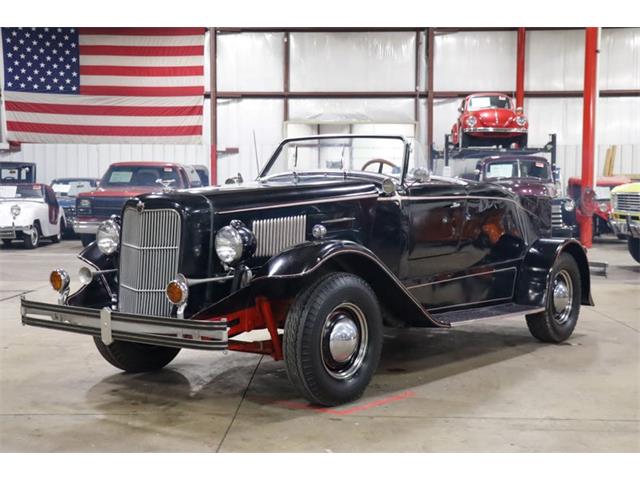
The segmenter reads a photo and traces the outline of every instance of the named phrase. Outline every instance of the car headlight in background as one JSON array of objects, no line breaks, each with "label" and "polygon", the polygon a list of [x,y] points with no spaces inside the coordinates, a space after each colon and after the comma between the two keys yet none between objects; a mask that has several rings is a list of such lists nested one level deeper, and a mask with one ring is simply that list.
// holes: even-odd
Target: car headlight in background
[{"label": "car headlight in background", "polygon": [[575,203],[573,200],[569,199],[564,202],[563,207],[566,210],[564,211],[570,212],[574,210],[575,208]]},{"label": "car headlight in background", "polygon": [[477,120],[475,116],[469,116],[468,118],[467,116],[466,122],[469,127],[473,127],[477,124]]},{"label": "car headlight in background", "polygon": [[523,126],[526,124],[527,120],[525,116],[520,116],[516,117],[516,122],[519,126]]},{"label": "car headlight in background", "polygon": [[610,202],[608,201],[599,201],[597,204],[598,208],[601,212],[605,213],[609,210]]},{"label": "car headlight in background", "polygon": [[11,214],[14,218],[20,215],[21,211],[21,207],[18,205],[12,205],[10,209]]},{"label": "car headlight in background", "polygon": [[256,239],[253,233],[239,220],[232,220],[229,225],[221,228],[217,233],[215,239],[215,247],[216,253],[221,262],[228,266],[232,265],[244,258],[247,258],[255,252],[256,244]]},{"label": "car headlight in background", "polygon": [[96,242],[99,249],[104,255],[110,255],[117,251],[120,235],[120,228],[114,220],[107,220],[102,222],[98,228],[96,235]]}]

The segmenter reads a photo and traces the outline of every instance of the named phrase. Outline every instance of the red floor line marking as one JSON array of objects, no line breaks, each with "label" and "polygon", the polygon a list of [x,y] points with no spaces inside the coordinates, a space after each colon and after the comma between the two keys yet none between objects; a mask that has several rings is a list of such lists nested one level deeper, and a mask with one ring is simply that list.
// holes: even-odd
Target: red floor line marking
[{"label": "red floor line marking", "polygon": [[278,405],[293,409],[304,410],[311,410],[320,413],[336,415],[349,415],[402,400],[416,396],[414,391],[406,391],[399,394],[377,400],[361,405],[357,405],[350,408],[339,410],[329,408],[317,407],[307,404],[300,403],[283,400],[275,402]]}]

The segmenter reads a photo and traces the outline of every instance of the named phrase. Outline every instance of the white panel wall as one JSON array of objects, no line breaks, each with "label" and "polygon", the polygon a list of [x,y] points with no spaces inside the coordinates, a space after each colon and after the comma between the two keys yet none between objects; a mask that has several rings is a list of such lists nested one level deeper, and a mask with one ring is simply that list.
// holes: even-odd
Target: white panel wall
[{"label": "white panel wall", "polygon": [[226,179],[240,172],[245,179],[254,179],[257,175],[257,165],[254,146],[253,133],[255,132],[259,163],[263,166],[282,138],[284,105],[282,100],[260,99],[247,99],[233,100],[219,100],[218,105],[218,150],[230,147],[239,147],[239,154],[219,154],[218,161],[218,181],[222,183]]},{"label": "white panel wall", "polygon": [[510,31],[500,31],[496,32],[477,32],[437,33],[435,37],[434,68],[434,87],[436,91],[453,91],[460,90],[512,92],[515,88],[516,56],[516,32]]},{"label": "white panel wall", "polygon": [[526,38],[526,50],[525,61],[526,65],[525,78],[525,90],[581,90],[583,86],[584,68],[584,42],[585,34],[584,30],[567,30],[555,31],[543,30],[541,31],[528,31]]},{"label": "white panel wall", "polygon": [[303,121],[315,123],[330,122],[338,123],[351,122],[396,123],[409,123],[414,121],[414,99],[400,98],[402,99],[291,99],[289,103],[289,114],[290,120],[298,122]]},{"label": "white panel wall", "polygon": [[413,91],[415,87],[415,56],[416,36],[414,32],[378,32],[374,33],[290,33],[291,49],[291,91]]}]

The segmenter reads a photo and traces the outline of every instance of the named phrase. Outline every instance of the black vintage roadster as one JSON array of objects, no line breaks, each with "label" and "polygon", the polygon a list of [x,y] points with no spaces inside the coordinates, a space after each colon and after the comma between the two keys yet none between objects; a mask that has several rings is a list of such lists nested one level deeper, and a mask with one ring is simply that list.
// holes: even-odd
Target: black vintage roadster
[{"label": "black vintage roadster", "polygon": [[[61,269],[51,273],[51,284],[59,293],[58,305],[21,299],[22,321],[26,324],[92,335],[103,358],[128,373],[163,368],[184,348],[254,352],[284,359],[289,378],[309,401],[327,406],[352,401],[362,394],[378,365],[385,326],[448,328],[457,322],[491,316],[522,313],[533,336],[544,342],[562,342],[572,334],[582,305],[592,305],[588,264],[583,247],[574,240],[541,238],[537,218],[521,206],[517,196],[497,185],[430,176],[403,137],[390,136],[338,135],[286,139],[279,145],[256,181],[188,190],[170,190],[129,199],[120,215],[100,225],[96,240],[79,255],[88,265],[79,272],[81,287],[70,296],[69,274]],[[239,334],[262,330],[261,338],[238,339]]]}]

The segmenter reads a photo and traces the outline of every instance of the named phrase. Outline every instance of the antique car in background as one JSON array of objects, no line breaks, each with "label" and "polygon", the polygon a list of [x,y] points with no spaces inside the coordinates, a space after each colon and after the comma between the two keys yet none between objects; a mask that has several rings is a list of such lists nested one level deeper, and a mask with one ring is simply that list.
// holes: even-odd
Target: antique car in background
[{"label": "antique car in background", "polygon": [[98,189],[90,192],[80,193],[76,198],[76,216],[73,222],[74,232],[79,235],[83,245],[86,246],[95,240],[95,236],[100,223],[121,212],[122,207],[127,199],[146,193],[162,190],[164,188],[189,188],[203,186],[200,177],[193,167],[174,163],[156,162],[121,162],[111,164],[102,178]]},{"label": "antique car in background", "polygon": [[526,148],[528,139],[528,121],[521,107],[516,108],[514,100],[509,96],[499,93],[477,93],[465,97],[458,108],[459,116],[456,122],[451,129],[451,142],[461,148],[473,146],[492,146],[497,145],[509,149],[514,142],[520,148]]},{"label": "antique car in background", "polygon": [[580,238],[580,230],[577,218],[578,211],[582,209],[592,212],[593,220],[593,237],[614,232],[610,223],[611,203],[611,191],[614,187],[631,182],[631,178],[624,176],[607,176],[597,178],[593,196],[586,197],[582,194],[581,177],[572,177],[568,180],[566,196],[559,198],[554,202],[552,219],[554,231],[558,232],[556,236],[570,236]]},{"label": "antique car in background", "polygon": [[0,162],[0,184],[32,183],[36,183],[36,164],[29,162],[20,162],[7,161],[3,162]]},{"label": "antique car in background", "polygon": [[74,234],[73,225],[76,214],[76,198],[80,193],[94,191],[97,187],[100,180],[93,178],[73,177],[71,178],[61,178],[55,179],[51,182],[51,186],[56,196],[58,203],[64,212],[66,222],[63,235]]},{"label": "antique car in background", "polygon": [[25,248],[30,249],[37,248],[44,237],[55,243],[60,241],[65,225],[65,219],[63,210],[59,206],[55,195],[50,185],[19,183],[14,185],[8,184],[0,185],[0,238],[5,246],[16,240],[22,240]]},{"label": "antique car in background", "polygon": [[[290,380],[311,403],[333,405],[355,400],[363,393],[379,363],[383,339],[383,326],[447,328],[461,321],[499,315],[522,314],[532,335],[543,342],[563,342],[574,332],[581,305],[591,305],[589,268],[584,248],[574,239],[540,238],[538,217],[523,209],[516,195],[499,185],[430,176],[403,136],[330,135],[287,139],[280,144],[255,181],[206,188],[156,192],[127,200],[120,216],[100,224],[96,241],[79,255],[88,264],[79,271],[81,287],[70,295],[70,274],[62,269],[51,272],[50,283],[59,294],[58,305],[21,299],[22,323],[94,336],[97,349],[108,362],[127,372],[140,372],[164,367],[184,348],[253,352],[283,359]],[[258,329],[268,338],[255,341],[237,336]]]},{"label": "antique car in background", "polygon": [[613,206],[611,216],[611,224],[614,231],[619,237],[627,239],[629,252],[636,262],[640,263],[640,182],[635,182],[626,184],[613,188],[611,193]]},{"label": "antique car in background", "polygon": [[482,182],[489,182],[503,186],[520,197],[522,205],[538,217],[541,236],[563,236],[560,231],[553,231],[551,221],[552,204],[559,195],[560,191],[559,186],[555,179],[550,162],[545,157],[530,155],[509,155],[495,155],[479,159],[473,158],[455,159],[452,163],[452,174],[460,178]]}]

